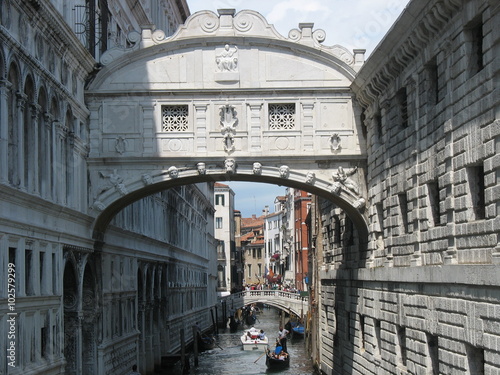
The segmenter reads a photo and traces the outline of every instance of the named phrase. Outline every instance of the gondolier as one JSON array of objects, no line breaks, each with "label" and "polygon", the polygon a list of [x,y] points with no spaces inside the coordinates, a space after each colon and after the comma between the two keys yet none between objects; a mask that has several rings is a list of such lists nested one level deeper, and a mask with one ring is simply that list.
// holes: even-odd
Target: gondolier
[{"label": "gondolier", "polygon": [[281,345],[283,349],[283,351],[288,352],[287,347],[287,336],[289,332],[287,329],[283,328],[283,326],[280,326],[279,329],[278,334],[278,338]]}]

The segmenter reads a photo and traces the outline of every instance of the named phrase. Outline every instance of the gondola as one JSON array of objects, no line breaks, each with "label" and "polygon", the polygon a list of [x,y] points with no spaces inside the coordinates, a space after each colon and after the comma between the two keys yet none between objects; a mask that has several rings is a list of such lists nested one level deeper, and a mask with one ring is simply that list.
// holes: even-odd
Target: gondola
[{"label": "gondola", "polygon": [[257,319],[255,315],[251,314],[249,315],[247,315],[246,320],[246,324],[252,326],[255,324],[256,320]]},{"label": "gondola", "polygon": [[236,319],[232,316],[231,315],[229,324],[230,330],[230,332],[236,332],[240,324],[240,321]]},{"label": "gondola", "polygon": [[266,365],[268,369],[276,370],[288,368],[290,364],[290,357],[289,353],[282,351],[277,354],[273,351],[266,349]]},{"label": "gondola", "polygon": [[304,326],[300,324],[296,325],[297,326],[292,327],[292,337],[299,338],[304,337]]}]

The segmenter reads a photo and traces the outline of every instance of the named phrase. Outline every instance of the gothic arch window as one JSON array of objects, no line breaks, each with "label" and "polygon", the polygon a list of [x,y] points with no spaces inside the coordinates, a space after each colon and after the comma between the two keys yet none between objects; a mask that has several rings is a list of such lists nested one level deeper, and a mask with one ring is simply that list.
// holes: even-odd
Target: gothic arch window
[{"label": "gothic arch window", "polygon": [[8,76],[8,80],[11,85],[7,100],[8,122],[8,180],[10,184],[17,186],[20,184],[19,177],[18,159],[19,147],[19,131],[18,116],[19,118],[18,108],[19,102],[18,98],[19,82],[19,71],[16,64],[12,63],[10,66]]},{"label": "gothic arch window", "polygon": [[23,129],[23,141],[24,179],[24,185],[28,192],[33,192],[35,184],[34,178],[35,170],[35,162],[36,158],[35,154],[36,148],[36,139],[33,114],[36,109],[35,104],[35,86],[32,78],[29,74],[25,80],[24,91],[25,99]]}]

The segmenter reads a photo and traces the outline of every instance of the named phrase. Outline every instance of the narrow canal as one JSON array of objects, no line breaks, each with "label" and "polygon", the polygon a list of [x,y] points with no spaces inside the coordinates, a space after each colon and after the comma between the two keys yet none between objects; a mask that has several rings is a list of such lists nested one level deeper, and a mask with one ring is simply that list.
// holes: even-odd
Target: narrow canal
[{"label": "narrow canal", "polygon": [[[267,370],[265,354],[262,350],[243,350],[240,339],[244,329],[251,328],[245,324],[239,327],[236,332],[230,332],[229,328],[219,330],[217,338],[217,346],[213,349],[200,353],[198,367],[194,367],[194,358],[190,357],[190,375],[251,375],[275,373],[290,375],[304,375],[319,374],[314,369],[306,351],[304,338],[289,337],[287,343],[288,351],[290,355],[290,367],[282,370]],[[270,347],[274,348],[278,333],[280,318],[278,309],[265,307],[258,315],[254,328],[263,329],[268,337]],[[181,375],[180,363],[162,374],[175,375]]]}]

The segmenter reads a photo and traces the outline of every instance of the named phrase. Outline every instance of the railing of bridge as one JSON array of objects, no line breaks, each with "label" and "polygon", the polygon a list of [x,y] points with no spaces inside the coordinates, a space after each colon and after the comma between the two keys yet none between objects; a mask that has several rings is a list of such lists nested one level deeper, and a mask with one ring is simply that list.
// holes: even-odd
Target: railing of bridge
[{"label": "railing of bridge", "polygon": [[251,300],[255,298],[259,298],[262,297],[266,299],[280,298],[283,299],[292,300],[298,302],[308,303],[308,297],[306,296],[304,297],[297,293],[293,293],[280,290],[247,290],[235,293],[220,299],[226,301],[226,303],[232,301],[237,302],[241,301],[243,306],[245,303],[245,299]]}]

